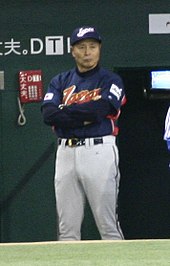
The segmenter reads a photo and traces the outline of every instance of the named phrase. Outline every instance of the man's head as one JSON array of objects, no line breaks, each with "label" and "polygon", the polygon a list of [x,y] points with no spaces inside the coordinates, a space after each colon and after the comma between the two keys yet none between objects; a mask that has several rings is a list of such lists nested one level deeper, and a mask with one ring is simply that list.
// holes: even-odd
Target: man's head
[{"label": "man's head", "polygon": [[74,30],[72,34],[70,39],[71,47],[72,54],[76,62],[78,68],[80,72],[85,72],[90,70],[97,66],[98,63],[100,58],[101,42],[101,38],[99,34],[95,28],[91,27],[82,27]]}]

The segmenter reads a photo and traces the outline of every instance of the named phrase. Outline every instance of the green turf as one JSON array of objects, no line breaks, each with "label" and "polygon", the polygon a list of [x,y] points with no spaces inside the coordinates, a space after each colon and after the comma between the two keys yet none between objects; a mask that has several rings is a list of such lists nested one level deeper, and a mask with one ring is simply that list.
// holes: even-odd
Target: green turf
[{"label": "green turf", "polygon": [[170,240],[162,240],[158,241],[154,240],[152,241],[128,241],[118,242],[102,243],[102,240],[99,244],[92,241],[91,243],[81,243],[65,244],[63,243],[59,244],[57,243],[29,245],[0,245],[0,265],[3,266],[9,265],[7,266],[50,266],[55,265],[60,266],[166,266],[170,265]]}]

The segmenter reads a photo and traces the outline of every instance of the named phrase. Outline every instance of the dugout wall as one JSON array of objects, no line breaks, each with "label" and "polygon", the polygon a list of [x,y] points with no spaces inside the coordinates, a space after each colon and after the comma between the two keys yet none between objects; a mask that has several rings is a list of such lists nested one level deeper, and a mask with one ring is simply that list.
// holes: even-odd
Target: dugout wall
[{"label": "dugout wall", "polygon": [[[4,89],[0,90],[0,195],[1,199],[0,224],[0,242],[9,242],[38,241],[56,240],[57,231],[56,224],[55,202],[53,184],[54,162],[56,147],[56,141],[51,129],[43,124],[40,109],[40,103],[33,103],[25,104],[24,111],[27,120],[25,126],[19,126],[17,122],[19,111],[17,99],[18,93],[18,73],[22,70],[34,70],[41,69],[43,74],[43,85],[45,93],[49,80],[59,72],[67,70],[74,65],[69,48],[69,36],[74,28],[81,25],[93,25],[97,27],[103,37],[102,63],[104,67],[117,71],[122,75],[125,83],[128,98],[128,102],[123,111],[120,121],[121,129],[119,139],[122,178],[120,193],[120,218],[124,233],[126,238],[169,238],[170,234],[169,227],[170,216],[169,212],[170,186],[168,163],[168,156],[166,145],[162,139],[165,115],[169,102],[165,101],[148,102],[143,98],[141,80],[141,69],[153,66],[170,66],[170,34],[161,34],[153,35],[149,34],[148,15],[152,13],[170,13],[168,0],[119,1],[75,0],[56,1],[52,0],[46,1],[35,0],[31,1],[10,1],[2,1],[0,8],[0,71],[4,71]],[[90,211],[87,206],[85,221],[82,231],[83,239],[98,239],[99,236]]]}]

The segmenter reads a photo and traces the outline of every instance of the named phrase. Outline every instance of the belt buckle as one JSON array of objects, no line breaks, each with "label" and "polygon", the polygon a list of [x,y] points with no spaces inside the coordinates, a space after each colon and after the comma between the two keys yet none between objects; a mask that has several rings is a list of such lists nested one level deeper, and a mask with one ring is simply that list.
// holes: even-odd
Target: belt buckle
[{"label": "belt buckle", "polygon": [[68,146],[71,147],[72,147],[73,144],[72,139],[68,139]]},{"label": "belt buckle", "polygon": [[73,138],[75,139],[68,139],[68,146],[71,147],[75,147],[77,145],[73,143],[73,141],[77,141],[79,139]]}]

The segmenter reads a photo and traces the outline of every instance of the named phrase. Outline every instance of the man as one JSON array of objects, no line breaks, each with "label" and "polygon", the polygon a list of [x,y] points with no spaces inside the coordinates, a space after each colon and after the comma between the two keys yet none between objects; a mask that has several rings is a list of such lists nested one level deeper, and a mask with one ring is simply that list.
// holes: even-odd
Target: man
[{"label": "man", "polygon": [[81,225],[83,220],[84,214],[85,199],[87,198],[102,240],[123,239],[123,235],[118,222],[117,211],[117,201],[120,175],[118,166],[119,158],[116,142],[116,135],[118,134],[117,121],[120,114],[120,108],[125,102],[125,97],[123,85],[121,78],[116,74],[102,68],[99,64],[101,49],[101,38],[95,27],[82,27],[74,30],[70,39],[72,56],[75,59],[76,67],[66,72],[59,74],[52,79],[49,85],[42,107],[42,111],[44,122],[54,128],[58,139],[58,147],[56,159],[55,185],[56,203],[59,222],[59,240],[81,240]]},{"label": "man", "polygon": [[169,151],[170,151],[170,106],[169,108],[166,116],[165,123],[165,127],[164,140],[168,141],[167,142],[167,146]]}]

